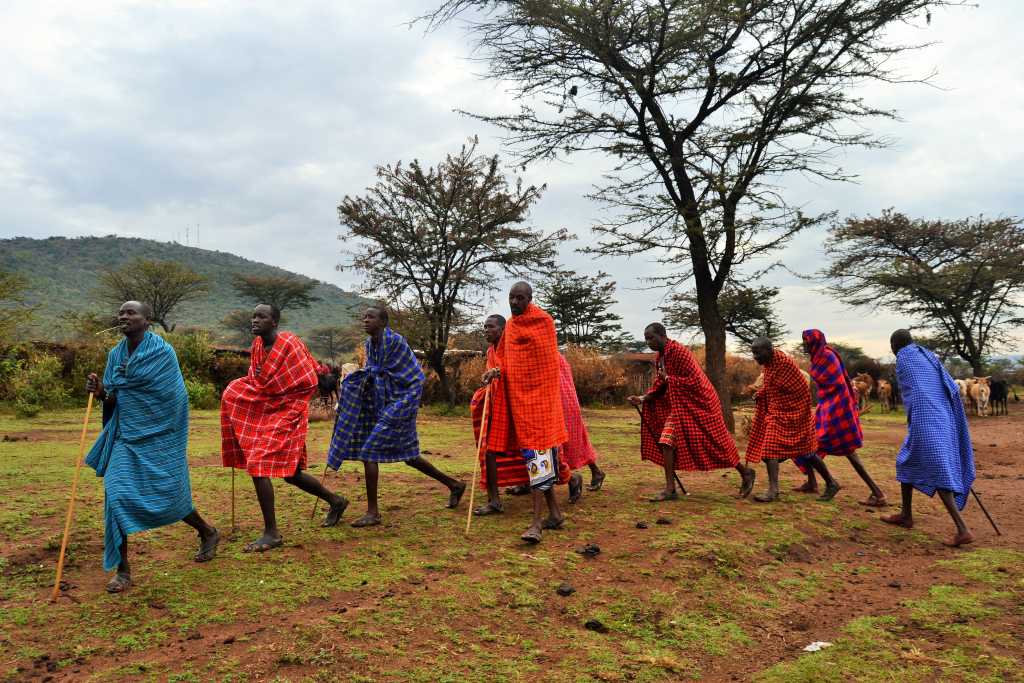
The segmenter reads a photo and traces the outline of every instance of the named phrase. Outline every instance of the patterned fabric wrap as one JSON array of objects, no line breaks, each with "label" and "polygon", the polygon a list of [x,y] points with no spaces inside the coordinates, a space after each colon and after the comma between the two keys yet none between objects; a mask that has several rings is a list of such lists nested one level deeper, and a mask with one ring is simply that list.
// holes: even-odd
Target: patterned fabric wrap
[{"label": "patterned fabric wrap", "polygon": [[[501,388],[504,380],[499,378],[491,382],[492,387],[488,407],[487,427],[489,444],[500,444],[501,450],[494,450],[492,445],[490,452],[495,459],[497,468],[497,483],[498,487],[529,485],[529,478],[522,453],[515,440],[515,431],[507,405],[505,394]],[[485,397],[485,387],[474,392],[470,405],[475,441],[479,439],[483,413],[483,405]],[[559,457],[559,484],[566,484],[571,476],[571,471],[565,462],[565,458]],[[487,487],[486,458],[485,453],[480,453],[480,485]],[[487,369],[497,366],[496,355],[492,346],[487,352]]]},{"label": "patterned fabric wrap", "polygon": [[814,414],[811,407],[808,382],[792,359],[780,350],[775,349],[772,358],[764,368],[764,385],[757,393],[755,401],[755,414],[746,452],[747,463],[757,463],[764,459],[787,459],[816,452],[817,446]]},{"label": "patterned fabric wrap", "polygon": [[129,534],[180,521],[193,510],[187,455],[188,427],[188,398],[176,355],[172,347],[159,336],[147,331],[140,345],[130,355],[125,338],[109,352],[103,379],[104,389],[117,399],[102,430],[85,461],[104,481],[104,569],[111,572],[121,563],[121,541]]},{"label": "patterned fabric wrap", "polygon": [[655,363],[657,368],[664,368],[667,379],[656,378],[642,405],[641,446],[641,458],[663,467],[664,461],[658,442],[669,425],[675,452],[675,470],[704,471],[737,466],[739,459],[736,444],[726,426],[718,397],[711,383],[690,350],[674,340],[669,340],[664,350],[656,356]]},{"label": "patterned fabric wrap", "polygon": [[560,372],[560,389],[561,403],[568,433],[568,439],[558,453],[559,460],[564,461],[570,470],[576,470],[587,466],[591,463],[596,462],[597,454],[590,440],[583,418],[573,378],[571,366],[560,353],[558,357]]},{"label": "patterned fabric wrap", "polygon": [[258,336],[253,341],[248,374],[231,382],[222,394],[221,407],[222,461],[224,466],[245,469],[252,477],[288,477],[305,468],[309,402],[317,388],[317,364],[300,338],[290,332],[280,332],[268,353],[264,346],[262,338]]},{"label": "patterned fabric wrap", "polygon": [[818,329],[809,329],[802,333],[803,340],[809,346],[811,359],[810,374],[817,388],[818,401],[815,414],[815,428],[817,440],[817,453],[823,457],[828,454],[837,455],[851,455],[863,445],[863,436],[857,409],[857,402],[851,380],[839,356],[826,342],[824,334]]},{"label": "patterned fabric wrap", "polygon": [[365,344],[366,366],[347,375],[341,384],[337,417],[328,454],[328,466],[337,470],[345,459],[382,463],[407,461],[419,457],[419,445],[416,422],[425,377],[419,362],[406,340],[400,335],[386,327],[380,345],[369,338]]},{"label": "patterned fabric wrap", "polygon": [[953,491],[959,510],[965,506],[975,477],[974,455],[966,417],[956,384],[935,355],[930,351],[915,344],[911,344],[898,351],[896,358],[896,373],[907,414],[908,432],[896,460],[897,479],[930,496],[940,489]]},{"label": "patterned fabric wrap", "polygon": [[[559,355],[554,322],[549,315],[531,303],[521,315],[513,315],[508,321],[495,353],[497,366],[501,368],[508,409],[515,427],[515,435],[519,448],[541,450],[559,446],[569,440],[561,403],[559,383]],[[504,450],[498,441],[492,442],[489,435],[488,447],[493,450]]]}]

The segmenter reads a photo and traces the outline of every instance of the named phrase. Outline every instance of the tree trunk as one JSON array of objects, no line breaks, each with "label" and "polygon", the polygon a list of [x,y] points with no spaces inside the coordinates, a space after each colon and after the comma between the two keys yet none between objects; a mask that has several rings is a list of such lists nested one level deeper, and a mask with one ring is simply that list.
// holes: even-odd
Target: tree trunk
[{"label": "tree trunk", "polygon": [[731,400],[731,391],[726,373],[726,337],[725,322],[719,313],[715,298],[708,293],[698,291],[698,306],[705,338],[705,371],[716,391],[727,428],[732,433],[736,432]]},{"label": "tree trunk", "polygon": [[442,395],[449,405],[454,407],[455,403],[455,395],[448,378],[444,362],[444,354],[445,350],[443,349],[432,349],[428,354],[428,364],[434,370],[438,377]]}]

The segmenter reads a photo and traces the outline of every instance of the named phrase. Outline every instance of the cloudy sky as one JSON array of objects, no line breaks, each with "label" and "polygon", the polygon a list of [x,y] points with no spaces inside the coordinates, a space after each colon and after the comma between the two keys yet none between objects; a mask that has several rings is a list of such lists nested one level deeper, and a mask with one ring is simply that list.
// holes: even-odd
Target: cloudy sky
[{"label": "cloudy sky", "polygon": [[[453,113],[456,108],[497,111],[511,104],[500,85],[479,79],[465,34],[456,26],[428,35],[406,23],[434,3],[412,0],[143,2],[5,0],[0,20],[0,237],[114,234],[186,242],[207,248],[233,252],[350,288],[360,285],[355,276],[334,269],[341,258],[336,208],[341,198],[372,185],[375,165],[416,158],[432,164],[477,133],[486,152],[499,152],[498,131]],[[1024,164],[1024,60],[1019,58],[1024,5],[1017,0],[980,0],[979,7],[935,12],[931,27],[912,36],[938,42],[900,63],[906,74],[923,75],[935,69],[938,88],[916,85],[872,87],[863,93],[875,105],[898,109],[903,119],[875,130],[896,140],[891,149],[851,153],[841,164],[861,177],[857,184],[822,185],[795,178],[785,180],[786,196],[809,211],[864,215],[892,206],[913,216],[1024,215],[1020,170]],[[573,251],[592,238],[589,228],[600,209],[582,197],[600,177],[600,163],[559,163],[531,168],[524,178],[550,187],[532,215],[537,226],[569,228],[580,240],[564,247],[562,261],[581,270],[611,271],[620,285],[619,313],[638,334],[662,295],[638,287],[651,265],[642,259],[593,261]],[[768,281],[783,288],[782,314],[794,337],[809,325],[880,355],[886,351],[888,332],[906,321],[888,314],[846,310],[804,281],[779,273]],[[788,266],[805,274],[820,266],[822,232],[804,234],[781,255]]]}]

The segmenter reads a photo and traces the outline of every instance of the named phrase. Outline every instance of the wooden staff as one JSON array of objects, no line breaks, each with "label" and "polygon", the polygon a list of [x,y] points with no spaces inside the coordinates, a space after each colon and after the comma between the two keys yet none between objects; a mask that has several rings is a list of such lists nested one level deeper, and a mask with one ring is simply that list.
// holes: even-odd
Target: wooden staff
[{"label": "wooden staff", "polygon": [[485,442],[485,437],[488,425],[489,396],[492,384],[488,383],[486,387],[480,431],[476,452],[473,477],[471,481],[471,493],[467,513],[467,518],[465,534],[469,535],[473,512],[473,506],[475,491],[475,483],[478,475],[481,450]]},{"label": "wooden staff", "polygon": [[[311,515],[310,520],[314,520],[319,501],[319,497],[315,497],[314,504]],[[320,482],[323,487],[327,475],[328,469],[326,459],[324,465],[324,470]]]},{"label": "wooden staff", "polygon": [[235,468],[233,463],[230,469],[231,469],[231,530],[230,534],[233,535],[236,529],[235,516]]},{"label": "wooden staff", "polygon": [[89,392],[87,405],[80,438],[80,450],[74,474],[66,517],[64,532],[57,564],[55,581],[50,601],[55,601],[60,593],[60,587],[66,550],[72,522],[79,475],[84,458],[86,434],[94,398],[93,392]]},{"label": "wooden staff", "polygon": [[977,493],[972,487],[970,490],[978,504],[981,508],[983,512],[997,534],[997,535],[1001,536],[1002,535],[1000,530],[993,519],[988,512]]}]

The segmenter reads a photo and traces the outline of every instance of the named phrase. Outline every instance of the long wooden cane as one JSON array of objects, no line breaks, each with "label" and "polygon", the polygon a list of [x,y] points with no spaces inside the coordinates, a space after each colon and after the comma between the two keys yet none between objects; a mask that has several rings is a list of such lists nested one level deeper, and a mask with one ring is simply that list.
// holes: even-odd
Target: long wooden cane
[{"label": "long wooden cane", "polygon": [[1002,535],[1000,530],[993,519],[988,512],[977,493],[972,487],[970,490],[978,504],[981,508],[986,517],[994,529],[997,535]]},{"label": "long wooden cane", "polygon": [[88,396],[88,400],[80,438],[80,449],[73,478],[69,503],[66,516],[65,527],[56,570],[56,576],[53,590],[51,596],[51,602],[59,598],[61,581],[66,550],[69,538],[75,503],[80,470],[84,459],[85,443],[86,435],[92,407],[94,395],[90,392]]},{"label": "long wooden cane", "polygon": [[236,530],[235,513],[235,467],[233,463],[230,469],[231,469],[231,530],[230,534],[233,536]]},{"label": "long wooden cane", "polygon": [[471,525],[475,492],[475,483],[478,476],[481,451],[485,442],[485,437],[488,425],[489,397],[492,384],[488,383],[486,388],[481,422],[480,432],[477,445],[473,477],[471,481],[471,493],[468,507],[465,534],[469,534]]}]

